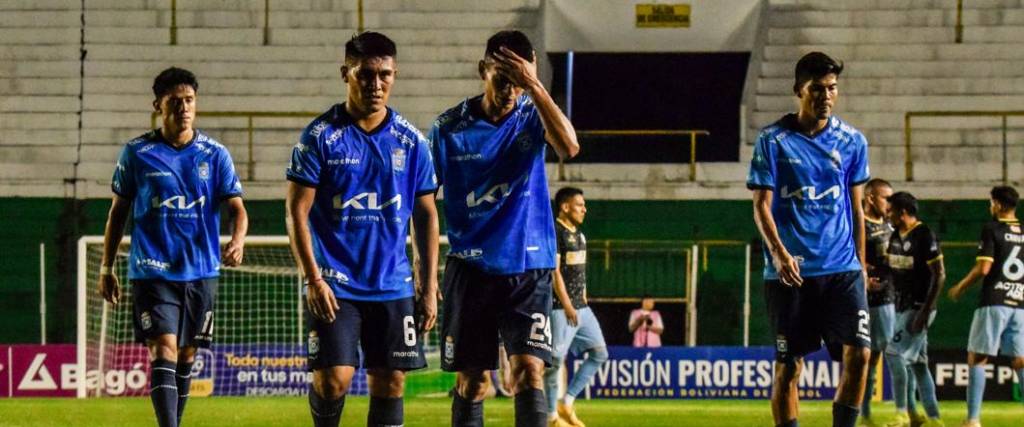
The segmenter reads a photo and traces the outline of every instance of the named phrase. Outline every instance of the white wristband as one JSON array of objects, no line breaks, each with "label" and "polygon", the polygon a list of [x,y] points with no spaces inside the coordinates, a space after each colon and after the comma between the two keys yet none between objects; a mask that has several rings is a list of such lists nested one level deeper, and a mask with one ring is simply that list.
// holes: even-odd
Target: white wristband
[{"label": "white wristband", "polygon": [[113,266],[100,265],[100,269],[99,273],[101,276],[108,275],[112,275],[114,274],[113,270]]}]

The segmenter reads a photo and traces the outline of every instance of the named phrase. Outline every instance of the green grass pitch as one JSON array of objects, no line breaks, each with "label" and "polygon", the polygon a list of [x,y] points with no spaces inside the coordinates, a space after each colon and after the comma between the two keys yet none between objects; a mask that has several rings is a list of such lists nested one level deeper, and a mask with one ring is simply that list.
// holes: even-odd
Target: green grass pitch
[{"label": "green grass pitch", "polygon": [[[588,426],[706,426],[727,427],[772,426],[768,401],[656,400],[596,400],[577,402],[577,413]],[[155,424],[148,398],[106,398],[81,400],[71,399],[0,399],[0,426],[8,427],[85,426],[95,427],[134,426],[151,426]],[[247,398],[216,397],[191,399],[182,426],[310,426],[306,400],[302,398]],[[407,401],[405,421],[407,427],[448,426],[450,402],[447,398],[418,398]],[[983,426],[988,427],[1024,426],[1024,404],[1007,402],[987,402],[983,408]],[[804,402],[801,407],[801,426],[828,426],[832,417],[830,402]],[[511,399],[491,399],[485,404],[486,426],[513,426]],[[364,426],[368,401],[366,397],[350,397],[346,403],[342,426]],[[958,426],[965,413],[965,403],[957,401],[942,402],[943,419],[948,427]],[[892,412],[891,401],[875,405],[876,416]]]}]

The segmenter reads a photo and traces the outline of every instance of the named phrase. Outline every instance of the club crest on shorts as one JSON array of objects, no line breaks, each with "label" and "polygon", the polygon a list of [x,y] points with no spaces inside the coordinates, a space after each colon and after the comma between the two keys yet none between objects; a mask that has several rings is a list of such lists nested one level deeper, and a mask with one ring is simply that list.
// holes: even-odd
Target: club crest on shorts
[{"label": "club crest on shorts", "polygon": [[396,172],[400,172],[405,170],[406,156],[406,150],[402,148],[393,148],[392,150],[391,157],[393,170]]},{"label": "club crest on shorts", "polygon": [[152,321],[150,313],[148,311],[144,311],[140,316],[140,321],[141,325],[144,330],[148,330],[152,328]]},{"label": "club crest on shorts", "polygon": [[206,162],[200,162],[197,170],[199,178],[205,180],[209,178],[210,171],[209,170],[209,164]]},{"label": "club crest on shorts", "polygon": [[448,363],[452,363],[454,356],[454,340],[452,336],[448,336],[445,338],[444,353],[445,361]]},{"label": "club crest on shorts", "polygon": [[308,338],[308,352],[310,358],[315,358],[319,351],[320,341],[318,335],[316,331],[310,331]]}]

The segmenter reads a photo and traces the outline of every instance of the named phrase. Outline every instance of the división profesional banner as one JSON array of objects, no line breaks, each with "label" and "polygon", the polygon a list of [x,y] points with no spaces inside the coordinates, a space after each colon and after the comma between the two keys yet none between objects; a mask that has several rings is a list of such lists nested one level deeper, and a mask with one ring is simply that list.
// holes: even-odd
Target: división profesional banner
[{"label": "divisi\u00f3n profesional banner", "polygon": [[[610,359],[600,368],[585,392],[590,398],[649,398],[662,399],[685,398],[730,399],[769,399],[774,366],[774,349],[770,347],[666,347],[655,349],[645,349],[622,346],[609,346]],[[936,386],[937,397],[941,400],[964,400],[966,393],[968,369],[965,350],[934,349],[929,351],[929,364]],[[801,399],[833,399],[841,374],[841,365],[830,360],[824,349],[807,356],[800,381]],[[1020,388],[1008,358],[998,357],[987,367],[986,400],[1021,400]],[[892,399],[890,376],[885,363],[880,363],[882,381],[875,385],[874,400]],[[570,356],[567,366],[570,377],[580,366],[582,359]]]},{"label": "divisi\u00f3n profesional banner", "polygon": [[[655,349],[611,346],[609,361],[600,367],[585,393],[591,398],[710,399],[769,399],[774,369],[774,349],[769,347],[664,347]],[[832,399],[840,379],[841,365],[830,360],[826,352],[822,350],[806,357],[800,380],[801,399]],[[567,367],[571,375],[578,369],[583,360],[570,358]],[[887,380],[876,389],[888,399]]]}]

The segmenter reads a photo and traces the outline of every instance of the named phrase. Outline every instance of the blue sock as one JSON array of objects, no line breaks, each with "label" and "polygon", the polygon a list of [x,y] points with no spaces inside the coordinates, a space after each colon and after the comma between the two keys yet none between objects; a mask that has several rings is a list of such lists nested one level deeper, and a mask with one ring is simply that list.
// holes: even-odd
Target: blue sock
[{"label": "blue sock", "polygon": [[797,419],[793,419],[783,423],[775,425],[777,426],[775,427],[798,427],[798,421]]},{"label": "blue sock", "polygon": [[967,420],[980,420],[980,413],[986,380],[984,366],[977,365],[969,368],[969,372],[967,394]]},{"label": "blue sock", "polygon": [[404,411],[403,398],[399,397],[393,398],[371,397],[370,398],[370,404],[367,417],[367,427],[385,427],[402,426],[404,423]]},{"label": "blue sock", "polygon": [[551,414],[555,413],[558,396],[559,371],[562,363],[561,359],[552,356],[551,368],[546,369],[544,376],[545,388],[545,394],[547,398],[548,412]]},{"label": "blue sock", "polygon": [[452,427],[483,427],[483,415],[484,401],[472,401],[464,398],[457,392],[453,396],[452,411]]},{"label": "blue sock", "polygon": [[842,404],[834,401],[832,406],[833,412],[833,427],[855,427],[857,418],[859,414],[859,410],[855,407]]},{"label": "blue sock", "polygon": [[913,368],[917,381],[922,403],[929,418],[940,418],[939,409],[936,394],[935,385],[930,371],[926,363],[915,363],[910,366]]},{"label": "blue sock", "polygon": [[151,369],[150,384],[151,399],[159,427],[177,427],[178,392],[176,384],[176,378],[175,363],[162,359],[157,359],[152,362]]},{"label": "blue sock", "polygon": [[345,402],[345,394],[336,400],[327,400],[322,397],[310,386],[308,395],[311,415],[313,419],[314,427],[336,427],[339,425]]},{"label": "blue sock", "polygon": [[907,384],[906,388],[907,392],[907,411],[914,413],[917,413],[917,408],[918,392],[917,381],[911,367],[906,364],[907,378]]},{"label": "blue sock", "polygon": [[191,379],[191,374],[193,363],[191,362],[179,362],[176,367],[176,385],[178,394],[177,407],[177,425],[180,425],[182,420],[185,407],[189,396]]},{"label": "blue sock", "polygon": [[901,356],[886,354],[885,357],[889,365],[892,379],[892,391],[897,412],[903,412],[907,410],[908,390],[907,384],[908,378],[908,369],[905,362]]},{"label": "blue sock", "polygon": [[869,361],[868,372],[865,387],[865,392],[861,406],[861,415],[866,418],[870,418],[871,415],[870,406],[873,395],[874,387],[876,379],[876,364],[870,364]]},{"label": "blue sock", "polygon": [[608,360],[609,356],[606,347],[601,347],[592,349],[587,352],[588,357],[583,362],[579,370],[577,371],[567,389],[567,394],[575,398],[584,390],[603,363]]}]

